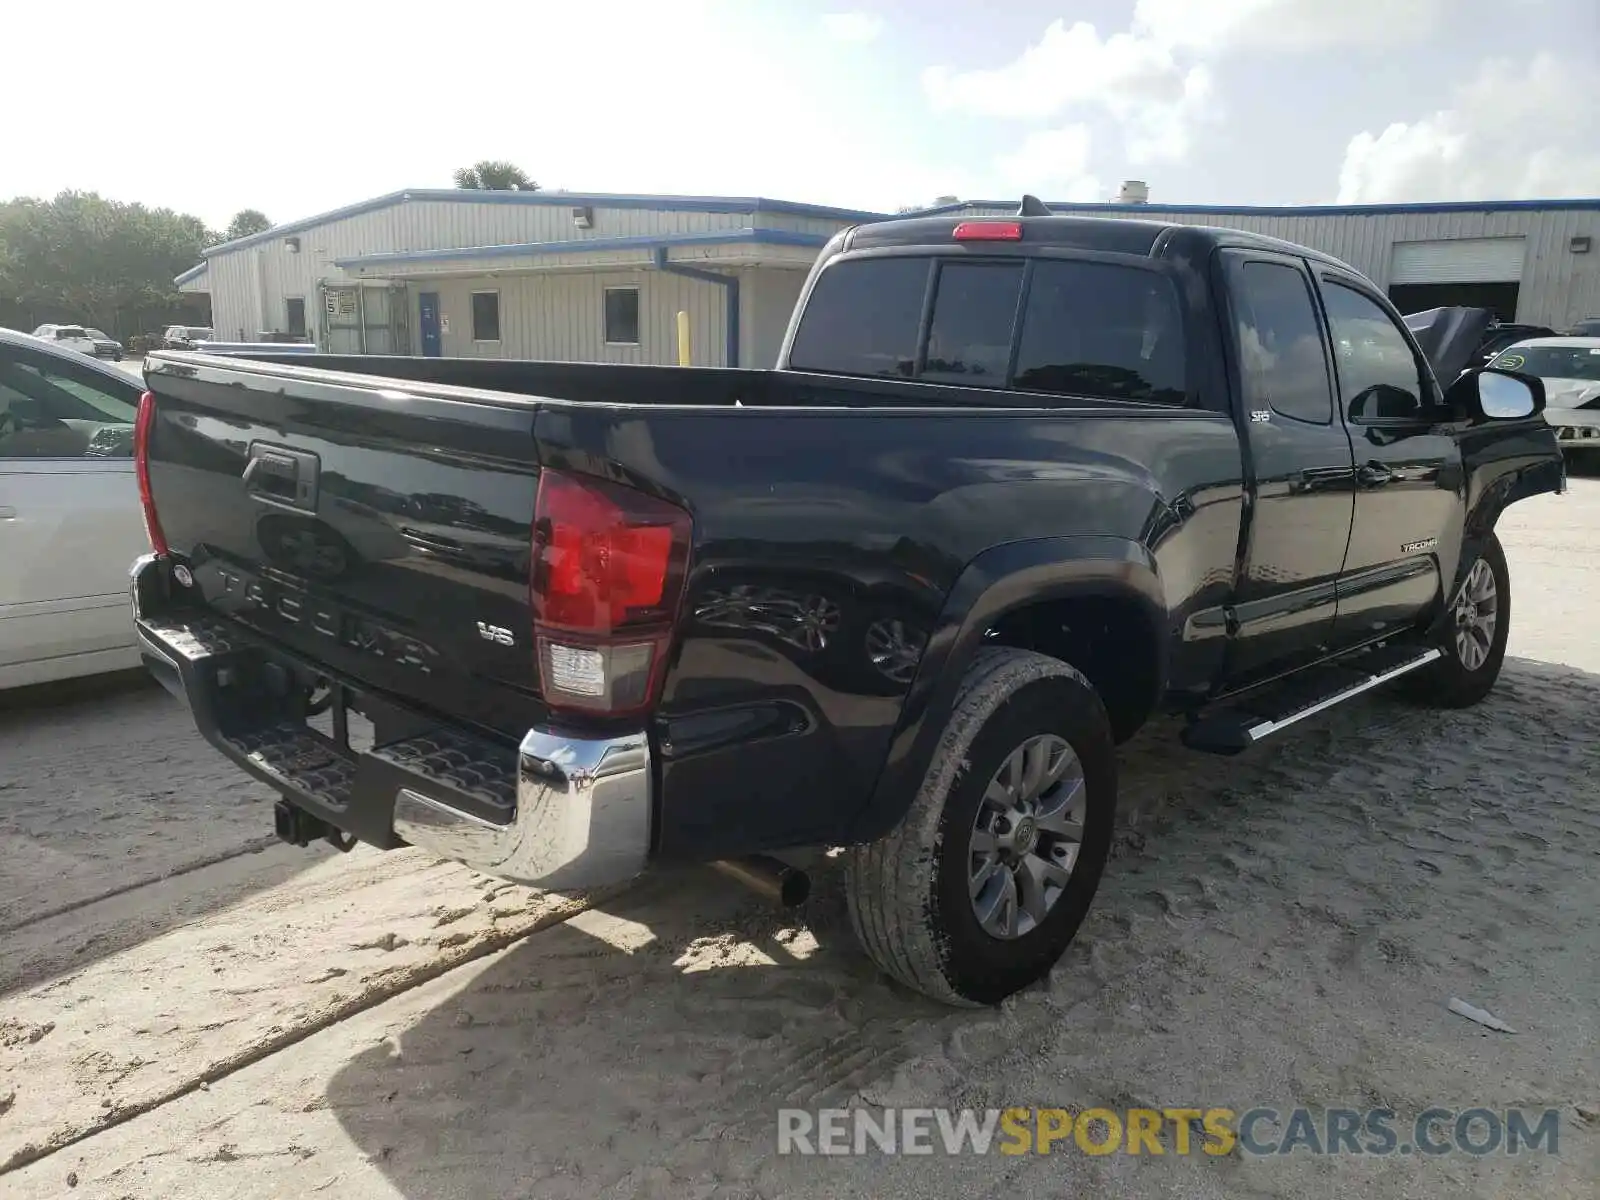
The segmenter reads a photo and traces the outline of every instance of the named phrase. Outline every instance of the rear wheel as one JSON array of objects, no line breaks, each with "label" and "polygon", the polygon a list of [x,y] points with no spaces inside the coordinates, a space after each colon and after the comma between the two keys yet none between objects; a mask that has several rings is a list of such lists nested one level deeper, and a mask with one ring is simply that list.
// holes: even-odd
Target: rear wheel
[{"label": "rear wheel", "polygon": [[1109,853],[1116,798],[1115,755],[1107,715],[1096,693],[1074,667],[1040,654],[1008,647],[982,650],[965,678],[951,719],[917,796],[899,825],[879,841],[848,852],[845,883],[852,919],[865,951],[884,971],[912,988],[948,1004],[993,1004],[1046,974],[1071,941],[1089,908]]},{"label": "rear wheel", "polygon": [[1418,702],[1436,707],[1457,708],[1472,706],[1482,700],[1494,686],[1503,664],[1510,624],[1510,589],[1509,572],[1501,545],[1492,532],[1487,535],[1450,606],[1447,624],[1438,643],[1444,657],[1405,680],[1403,692]]}]

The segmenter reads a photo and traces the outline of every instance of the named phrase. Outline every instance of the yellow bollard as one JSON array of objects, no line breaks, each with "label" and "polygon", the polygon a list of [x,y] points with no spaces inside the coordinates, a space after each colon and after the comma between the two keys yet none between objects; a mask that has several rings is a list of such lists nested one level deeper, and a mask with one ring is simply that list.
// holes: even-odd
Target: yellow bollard
[{"label": "yellow bollard", "polygon": [[691,366],[689,314],[685,311],[680,310],[677,314],[678,366]]}]

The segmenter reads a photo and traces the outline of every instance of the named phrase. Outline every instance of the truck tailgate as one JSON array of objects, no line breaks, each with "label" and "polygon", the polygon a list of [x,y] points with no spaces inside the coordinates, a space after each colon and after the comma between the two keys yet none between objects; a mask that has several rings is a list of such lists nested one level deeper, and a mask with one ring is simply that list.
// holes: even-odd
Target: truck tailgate
[{"label": "truck tailgate", "polygon": [[225,360],[203,365],[156,359],[146,369],[156,414],[149,440],[151,490],[162,530],[173,553],[188,563],[203,605],[238,620],[329,673],[486,728],[518,736],[540,712],[528,593],[532,524],[539,470],[533,435],[536,404],[508,395],[498,404],[479,394],[435,386],[423,397],[394,382]]}]

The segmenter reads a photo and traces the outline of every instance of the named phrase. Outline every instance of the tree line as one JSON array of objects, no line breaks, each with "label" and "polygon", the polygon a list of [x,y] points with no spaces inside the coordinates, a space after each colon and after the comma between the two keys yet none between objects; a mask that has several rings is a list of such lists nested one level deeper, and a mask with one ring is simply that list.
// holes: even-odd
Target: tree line
[{"label": "tree line", "polygon": [[271,227],[269,220],[257,210],[243,210],[224,231],[211,231],[200,218],[168,209],[110,200],[92,192],[68,191],[48,200],[25,197],[0,202],[0,325],[30,331],[44,322],[92,324],[122,339],[172,323],[208,319],[206,297],[180,294],[172,280],[199,262],[206,246]]},{"label": "tree line", "polygon": [[[30,331],[43,323],[79,323],[96,327],[123,341],[138,333],[155,332],[172,323],[208,323],[209,303],[205,296],[178,292],[174,278],[199,263],[206,247],[267,230],[273,223],[259,209],[240,210],[224,230],[210,230],[201,218],[172,210],[110,200],[94,192],[66,191],[49,200],[25,197],[0,202],[0,326]],[[538,191],[538,185],[514,163],[485,160],[454,172],[457,188]]]}]

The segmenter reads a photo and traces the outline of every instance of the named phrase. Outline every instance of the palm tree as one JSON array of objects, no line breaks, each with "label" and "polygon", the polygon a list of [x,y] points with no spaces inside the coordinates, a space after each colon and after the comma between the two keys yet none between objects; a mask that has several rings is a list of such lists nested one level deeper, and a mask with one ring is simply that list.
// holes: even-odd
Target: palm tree
[{"label": "palm tree", "polygon": [[453,174],[456,188],[471,190],[500,190],[539,191],[538,185],[519,167],[507,161],[483,160],[470,166],[457,169]]},{"label": "palm tree", "polygon": [[232,240],[259,233],[271,228],[272,224],[265,214],[258,210],[244,209],[234,215],[225,233],[226,240]]}]

